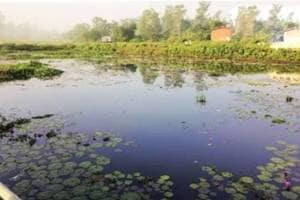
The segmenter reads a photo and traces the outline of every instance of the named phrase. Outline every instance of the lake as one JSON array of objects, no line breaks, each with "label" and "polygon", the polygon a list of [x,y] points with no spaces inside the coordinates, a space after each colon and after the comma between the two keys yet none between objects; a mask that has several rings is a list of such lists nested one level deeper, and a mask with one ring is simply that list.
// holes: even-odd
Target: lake
[{"label": "lake", "polygon": [[300,158],[296,148],[300,145],[300,75],[295,73],[277,73],[273,71],[262,73],[241,73],[218,75],[187,68],[171,67],[155,63],[147,65],[139,63],[105,62],[74,60],[41,60],[65,72],[52,80],[42,80],[34,79],[0,83],[0,114],[11,121],[21,118],[31,119],[29,123],[16,126],[10,133],[6,133],[0,140],[0,181],[6,184],[23,199],[198,199],[300,199]]}]

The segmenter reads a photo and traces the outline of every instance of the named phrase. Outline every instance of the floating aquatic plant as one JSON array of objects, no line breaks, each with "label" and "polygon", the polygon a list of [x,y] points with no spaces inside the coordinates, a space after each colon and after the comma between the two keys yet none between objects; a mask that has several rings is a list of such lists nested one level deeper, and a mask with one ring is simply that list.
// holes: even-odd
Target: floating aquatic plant
[{"label": "floating aquatic plant", "polygon": [[[264,165],[258,166],[257,169],[259,172],[256,179],[248,176],[240,177],[231,173],[219,171],[216,167],[210,166],[203,166],[202,170],[208,174],[208,178],[200,177],[200,182],[191,184],[190,188],[197,191],[199,199],[210,199],[220,195],[223,199],[227,194],[229,199],[282,199],[299,199],[300,187],[297,185],[291,187],[291,183],[293,185],[293,179],[300,178],[300,173],[297,172],[300,166],[300,160],[293,156],[299,152],[297,146],[289,144],[284,141],[279,141],[277,146],[268,146],[265,148],[276,156],[270,158],[270,162]],[[221,175],[223,179],[219,178]]]},{"label": "floating aquatic plant", "polygon": [[295,99],[291,96],[287,96],[286,98],[286,102],[291,102]]},{"label": "floating aquatic plant", "polygon": [[[0,162],[0,173],[8,175],[12,174],[12,182],[8,183],[9,187],[24,199],[100,199],[125,199],[131,198],[150,199],[158,196],[169,199],[173,197],[172,187],[173,183],[168,175],[163,175],[157,179],[145,176],[138,172],[126,174],[120,171],[116,171],[109,173],[105,170],[106,166],[110,164],[110,158],[101,154],[101,149],[109,149],[113,150],[122,144],[123,140],[112,133],[102,132],[98,132],[94,134],[72,133],[65,133],[54,126],[45,126],[52,118],[37,117],[36,119],[32,119],[26,126],[17,127],[14,134],[32,134],[33,130],[43,130],[40,137],[44,139],[43,145],[38,143],[31,146],[27,143],[19,141],[8,141],[6,137],[0,140],[0,160],[5,159],[5,162]],[[108,136],[109,140],[102,140]]]},{"label": "floating aquatic plant", "polygon": [[278,124],[282,124],[286,123],[285,119],[281,118],[274,118],[272,121],[272,123]]},{"label": "floating aquatic plant", "polygon": [[201,94],[196,97],[196,101],[199,103],[204,104],[207,102],[206,96],[203,94]]}]

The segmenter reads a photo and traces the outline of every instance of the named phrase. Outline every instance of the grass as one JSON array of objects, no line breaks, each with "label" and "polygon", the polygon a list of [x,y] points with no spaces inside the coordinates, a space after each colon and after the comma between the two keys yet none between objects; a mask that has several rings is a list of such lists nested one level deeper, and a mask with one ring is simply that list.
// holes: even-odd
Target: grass
[{"label": "grass", "polygon": [[59,75],[63,73],[63,71],[57,69],[49,68],[48,65],[39,62],[33,61],[29,61],[31,62],[25,63],[24,63],[0,65],[0,81],[24,80],[26,80],[35,77],[33,78],[45,79],[49,79],[55,76]]}]

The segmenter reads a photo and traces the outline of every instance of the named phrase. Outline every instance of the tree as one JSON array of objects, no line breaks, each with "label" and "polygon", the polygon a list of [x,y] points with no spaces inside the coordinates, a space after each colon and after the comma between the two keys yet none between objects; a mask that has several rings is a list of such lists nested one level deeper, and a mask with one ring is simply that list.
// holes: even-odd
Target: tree
[{"label": "tree", "polygon": [[96,41],[97,40],[101,40],[102,37],[105,36],[109,35],[111,30],[111,24],[108,23],[107,20],[104,19],[100,17],[95,17],[92,21],[92,28],[90,32],[90,36],[92,40]]},{"label": "tree", "polygon": [[143,40],[158,40],[160,36],[161,28],[160,22],[159,15],[154,9],[148,9],[144,11],[142,15],[139,19],[137,25],[137,35],[141,36]]},{"label": "tree", "polygon": [[290,29],[299,28],[299,22],[296,22],[294,19],[294,13],[292,12],[287,16],[289,17],[285,20],[283,20],[283,30],[286,31]]},{"label": "tree", "polygon": [[135,20],[126,19],[128,20],[123,20],[119,23],[114,23],[112,27],[112,37],[114,41],[128,41],[134,38],[136,29],[136,24]]},{"label": "tree", "polygon": [[214,29],[219,27],[226,26],[228,23],[225,19],[221,17],[222,13],[221,11],[217,11],[210,19],[209,21],[210,27],[211,30],[215,30]]},{"label": "tree", "polygon": [[236,19],[235,30],[235,35],[239,38],[241,39],[246,38],[253,37],[255,33],[255,27],[257,19],[259,12],[256,6],[250,6],[248,7],[239,7],[238,15]]},{"label": "tree", "polygon": [[279,35],[282,35],[284,30],[283,29],[283,25],[282,20],[281,20],[279,15],[282,9],[282,5],[278,4],[273,4],[273,6],[269,13],[269,17],[266,23],[266,25],[265,27],[267,32],[273,39]]},{"label": "tree", "polygon": [[90,39],[89,37],[90,31],[90,25],[86,23],[82,23],[74,26],[72,30],[69,31],[66,35],[67,38],[72,40],[75,41],[86,41]]},{"label": "tree", "polygon": [[199,6],[196,11],[196,16],[194,20],[193,21],[193,26],[192,30],[197,34],[200,40],[205,40],[210,39],[210,31],[211,33],[210,26],[210,21],[208,13],[208,10],[210,6],[210,3],[207,1],[201,1],[200,3],[199,1]]},{"label": "tree", "polygon": [[164,16],[162,18],[162,27],[163,35],[167,38],[169,38],[171,36],[180,36],[182,33],[184,26],[184,16],[186,12],[186,10],[183,5],[177,5],[175,6],[167,6],[165,10]]}]

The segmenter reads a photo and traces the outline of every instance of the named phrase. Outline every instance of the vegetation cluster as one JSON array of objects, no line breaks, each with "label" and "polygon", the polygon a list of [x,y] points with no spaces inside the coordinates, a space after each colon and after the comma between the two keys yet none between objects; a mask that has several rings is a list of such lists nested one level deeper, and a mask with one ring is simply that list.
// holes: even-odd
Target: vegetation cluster
[{"label": "vegetation cluster", "polygon": [[39,62],[33,61],[28,62],[30,63],[7,64],[9,65],[0,65],[0,81],[20,80],[24,80],[29,79],[35,77],[35,78],[44,79],[48,79],[61,74],[64,72],[62,71],[57,69],[49,68],[48,65]]},{"label": "vegetation cluster", "polygon": [[194,59],[226,60],[235,61],[241,61],[251,63],[259,62],[272,63],[300,63],[300,51],[289,49],[273,49],[266,45],[256,45],[247,43],[235,42],[224,43],[216,42],[204,42],[197,42],[190,45],[186,45],[181,43],[155,42],[129,43],[124,42],[120,43],[100,43],[56,44],[49,45],[39,44],[0,44],[0,52],[2,56],[7,59],[28,59],[51,58],[100,58],[104,56],[118,56],[149,57],[164,58],[181,60]]},{"label": "vegetation cluster", "polygon": [[257,6],[243,6],[238,8],[238,16],[234,19],[230,18],[220,11],[213,13],[209,12],[211,3],[207,1],[200,1],[194,18],[186,18],[187,9],[182,5],[167,5],[164,12],[161,17],[158,12],[153,9],[144,10],[140,17],[133,19],[126,19],[119,21],[109,21],[100,17],[95,17],[91,23],[81,23],[74,26],[72,30],[68,31],[65,35],[65,39],[78,42],[99,41],[105,36],[110,36],[114,42],[143,41],[166,41],[173,42],[196,41],[210,40],[211,32],[217,28],[226,26],[231,28],[234,33],[234,40],[238,41],[257,42],[265,42],[267,43],[280,40],[284,31],[299,27],[299,23],[293,18],[293,12],[286,18],[282,18],[281,13],[283,6],[280,4],[274,4],[270,11],[267,19],[260,19],[259,16],[260,11]]}]

